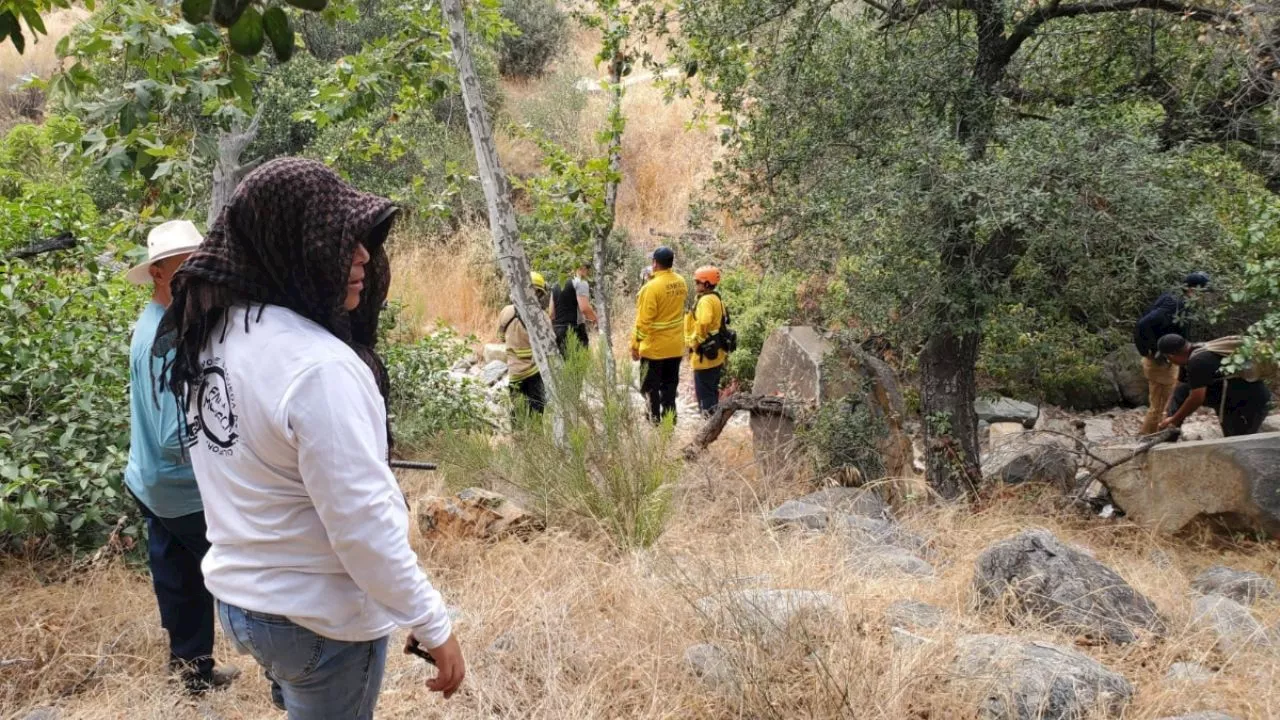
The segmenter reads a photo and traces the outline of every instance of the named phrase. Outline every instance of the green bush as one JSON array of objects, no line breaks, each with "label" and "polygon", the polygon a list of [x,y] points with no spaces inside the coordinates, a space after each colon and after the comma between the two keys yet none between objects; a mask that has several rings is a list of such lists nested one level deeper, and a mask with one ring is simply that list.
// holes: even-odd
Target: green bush
[{"label": "green bush", "polygon": [[400,306],[392,302],[382,316],[383,343],[381,349],[392,386],[389,408],[397,453],[410,455],[424,451],[443,433],[469,430],[486,426],[484,397],[479,384],[469,379],[454,379],[449,371],[457,361],[469,353],[467,342],[451,330],[442,329],[420,339],[409,339],[407,330],[399,326]]},{"label": "green bush", "polygon": [[504,37],[499,48],[499,72],[507,77],[532,77],[541,75],[568,43],[568,21],[564,12],[559,9],[555,0],[503,0],[501,11],[504,18],[514,24],[520,33]]},{"label": "green bush", "polygon": [[563,413],[565,438],[563,444],[557,443],[550,411],[537,422],[517,423],[509,440],[495,443],[489,434],[476,433],[452,435],[442,450],[441,463],[449,487],[456,489],[472,485],[509,492],[513,489],[533,499],[529,509],[541,513],[548,524],[601,533],[622,549],[650,547],[661,536],[672,513],[672,493],[679,476],[680,460],[672,453],[673,427],[668,423],[654,429],[630,400],[629,364],[619,365],[620,384],[606,382],[601,353],[572,353],[559,379],[560,396],[550,399]]},{"label": "green bush", "polygon": [[1104,373],[1102,361],[1106,354],[1129,339],[1118,334],[1091,333],[1083,327],[1062,319],[1047,317],[1033,309],[1018,305],[1011,305],[991,314],[984,325],[983,342],[978,367],[980,384],[993,391],[1024,399],[1032,399],[1077,409],[1095,409],[1111,406],[1119,401],[1116,391]]},{"label": "green bush", "polygon": [[837,402],[825,404],[816,411],[809,423],[804,425],[799,436],[809,452],[819,477],[839,476],[853,469],[864,482],[884,477],[885,469],[879,443],[887,433],[887,427],[883,420],[867,402],[865,390],[848,395]]},{"label": "green bush", "polygon": [[732,326],[738,334],[738,350],[731,354],[726,369],[724,382],[738,381],[743,390],[749,390],[754,379],[756,364],[765,341],[774,330],[792,321],[798,315],[797,288],[802,278],[799,273],[787,273],[759,276],[743,271],[736,270],[726,273],[718,288],[730,314]]},{"label": "green bush", "polygon": [[[135,519],[121,484],[129,440],[128,386],[130,330],[144,299],[141,292],[124,282],[116,268],[102,268],[95,258],[109,248],[98,239],[98,218],[92,199],[68,186],[30,183],[18,199],[0,199],[0,271],[0,545],[39,537],[64,545],[93,545],[100,542],[120,518]],[[25,260],[4,260],[5,251],[67,230],[82,240],[78,248]]]}]

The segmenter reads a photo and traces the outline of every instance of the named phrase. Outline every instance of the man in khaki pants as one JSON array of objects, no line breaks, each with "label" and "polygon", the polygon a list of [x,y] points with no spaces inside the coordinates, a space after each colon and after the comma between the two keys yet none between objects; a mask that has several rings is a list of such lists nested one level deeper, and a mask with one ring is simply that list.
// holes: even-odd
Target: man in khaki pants
[{"label": "man in khaki pants", "polygon": [[1211,278],[1204,272],[1192,272],[1185,277],[1180,292],[1171,291],[1162,294],[1137,323],[1134,335],[1134,343],[1143,359],[1143,372],[1148,382],[1149,398],[1149,408],[1142,427],[1142,435],[1155,433],[1168,411],[1168,407],[1178,376],[1179,367],[1158,353],[1157,344],[1160,338],[1171,333],[1187,337],[1185,312],[1187,299],[1208,287]]}]

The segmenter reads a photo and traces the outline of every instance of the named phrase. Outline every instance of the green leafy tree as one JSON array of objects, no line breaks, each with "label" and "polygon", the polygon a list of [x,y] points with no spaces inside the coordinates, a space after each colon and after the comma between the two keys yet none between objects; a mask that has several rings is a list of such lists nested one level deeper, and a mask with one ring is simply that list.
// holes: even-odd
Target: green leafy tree
[{"label": "green leafy tree", "polygon": [[[831,278],[844,312],[918,353],[929,482],[944,498],[960,497],[977,483],[976,367],[985,320],[1000,308],[1031,295],[1036,303],[1055,303],[1070,288],[1078,311],[1101,315],[1110,294],[1133,291],[1136,278],[1147,292],[1168,283],[1171,260],[1184,261],[1228,240],[1222,222],[1210,212],[1208,177],[1197,172],[1186,143],[1212,141],[1231,154],[1242,133],[1171,133],[1172,102],[1200,127],[1217,128],[1190,98],[1231,97],[1242,92],[1274,98],[1273,80],[1236,70],[1274,67],[1276,19],[1257,6],[1223,1],[1198,7],[1173,0],[968,0],[849,4],[823,0],[683,0],[673,5],[681,34],[671,48],[690,73],[697,72],[721,109],[726,141],[735,151],[724,170],[734,190],[728,206],[746,212],[767,233],[759,248],[802,270]],[[1252,127],[1268,142],[1266,103],[1232,110],[1236,128]],[[1170,87],[1156,93],[1146,81],[1154,68]],[[1053,317],[1075,319],[1059,303]]]}]

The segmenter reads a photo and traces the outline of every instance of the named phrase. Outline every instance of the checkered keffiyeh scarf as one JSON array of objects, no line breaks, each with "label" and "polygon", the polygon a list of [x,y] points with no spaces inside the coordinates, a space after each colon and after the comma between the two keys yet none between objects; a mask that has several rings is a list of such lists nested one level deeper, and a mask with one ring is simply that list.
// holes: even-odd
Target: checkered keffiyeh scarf
[{"label": "checkered keffiyeh scarf", "polygon": [[[385,400],[390,388],[386,371],[375,350],[378,319],[390,285],[390,266],[383,246],[396,209],[391,200],[357,190],[320,162],[297,158],[284,158],[265,163],[243,180],[197,250],[176,272],[172,281],[173,299],[157,332],[158,338],[171,334],[177,351],[164,378],[177,397],[185,397],[185,388],[199,382],[199,353],[232,306],[249,305],[245,331],[254,305],[279,305],[314,321],[351,346],[371,368]],[[357,245],[363,243],[370,254],[359,308],[349,313],[343,309],[350,269]]]}]

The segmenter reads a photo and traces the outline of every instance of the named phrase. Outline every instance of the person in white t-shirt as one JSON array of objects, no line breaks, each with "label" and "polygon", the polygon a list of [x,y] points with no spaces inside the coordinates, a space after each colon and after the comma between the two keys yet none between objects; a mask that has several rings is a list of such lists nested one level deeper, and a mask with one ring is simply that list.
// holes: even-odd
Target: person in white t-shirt
[{"label": "person in white t-shirt", "polygon": [[267,163],[244,179],[201,245],[173,278],[173,300],[161,323],[160,337],[173,333],[173,353],[164,370],[165,381],[184,402],[193,464],[204,502],[210,548],[202,565],[206,584],[217,601],[220,621],[236,648],[255,657],[273,683],[273,699],[295,720],[366,720],[372,717],[384,670],[389,636],[397,627],[410,629],[406,652],[427,652],[439,671],[426,687],[450,697],[465,678],[465,663],[442,598],[426,578],[408,541],[408,508],[388,465],[387,374],[375,351],[377,318],[390,284],[384,244],[396,210],[389,200],[357,191],[319,162],[286,157]]}]

